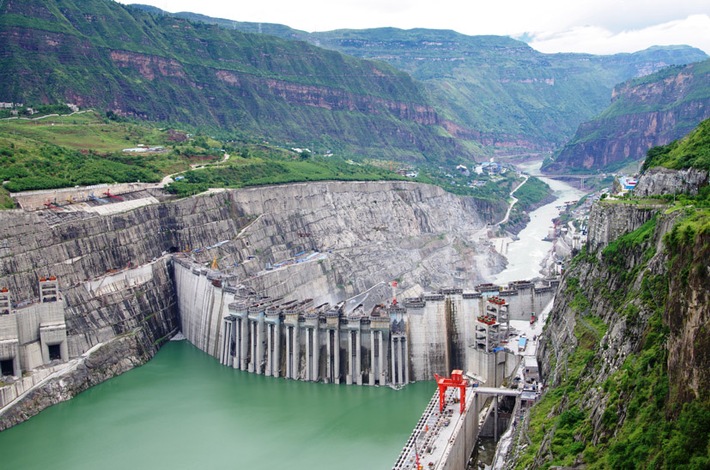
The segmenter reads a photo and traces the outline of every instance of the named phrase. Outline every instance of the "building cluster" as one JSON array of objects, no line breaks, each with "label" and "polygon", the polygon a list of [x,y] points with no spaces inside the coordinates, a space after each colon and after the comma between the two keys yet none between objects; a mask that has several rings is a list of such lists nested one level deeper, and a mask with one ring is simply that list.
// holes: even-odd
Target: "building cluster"
[{"label": "building cluster", "polygon": [[614,189],[615,193],[619,195],[623,195],[633,191],[638,183],[638,181],[636,177],[623,176],[619,176],[615,182]]}]

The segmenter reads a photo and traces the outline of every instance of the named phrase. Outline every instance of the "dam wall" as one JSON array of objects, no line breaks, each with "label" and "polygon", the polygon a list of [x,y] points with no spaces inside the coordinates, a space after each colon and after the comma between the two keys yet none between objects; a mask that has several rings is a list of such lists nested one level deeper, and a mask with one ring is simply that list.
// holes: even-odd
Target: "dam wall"
[{"label": "dam wall", "polygon": [[[528,308],[543,299],[551,299],[556,280],[541,281],[538,286],[528,282],[514,283],[504,288],[482,284],[471,291],[449,288],[406,299],[401,303],[387,301],[366,307],[366,294],[334,303],[327,287],[334,282],[328,253],[312,252],[278,265],[273,265],[249,279],[249,286],[232,273],[204,267],[185,254],[172,255],[175,287],[182,331],[190,342],[228,366],[255,373],[301,380],[367,385],[404,385],[410,381],[426,380],[447,370],[461,369],[485,383],[498,386],[517,366],[513,352],[507,346],[511,318],[530,320]],[[253,285],[274,287],[256,290]],[[301,286],[292,290],[283,287],[292,285]],[[516,304],[508,304],[510,298],[518,300]]]},{"label": "dam wall", "polygon": [[[0,328],[5,336],[2,348],[7,374],[3,374],[2,383],[15,391],[0,394],[11,398],[0,404],[0,429],[22,421],[47,406],[70,397],[92,385],[147,361],[170,336],[181,329],[180,309],[209,311],[208,319],[186,327],[203,330],[192,338],[214,354],[224,348],[224,316],[230,316],[230,282],[218,288],[206,273],[198,288],[205,295],[200,299],[179,300],[172,261],[181,252],[200,267],[219,271],[240,285],[275,299],[303,292],[316,306],[328,304],[334,307],[349,299],[341,308],[349,315],[362,305],[363,318],[391,297],[389,281],[399,279],[402,295],[420,295],[429,285],[452,285],[459,280],[473,285],[482,281],[488,271],[501,268],[504,260],[474,235],[490,221],[502,216],[506,203],[485,203],[452,195],[436,187],[408,182],[376,182],[358,183],[324,182],[211,193],[176,201],[159,191],[136,187],[123,194],[126,200],[144,201],[145,205],[125,205],[107,196],[103,202],[89,200],[76,205],[67,200],[47,208],[42,194],[33,211],[15,210],[0,212],[0,289],[8,288],[12,319]],[[38,279],[57,277],[63,326],[55,328],[36,313],[41,297]],[[315,372],[315,357],[324,362],[328,345],[335,351],[333,332],[327,344],[321,328],[299,328],[316,320],[295,316],[300,348],[302,331],[310,330],[311,378]],[[340,355],[353,343],[373,344],[367,319],[349,321],[339,329]],[[380,335],[384,345],[396,341],[395,376],[410,380],[404,361],[408,354],[406,338],[393,333],[391,320],[390,336]],[[366,384],[386,368],[363,355],[359,374],[354,368],[349,375],[356,384],[360,375]],[[50,374],[45,379],[27,381],[27,376],[65,363],[61,377]],[[20,348],[20,330],[26,322],[36,337]],[[305,377],[304,358],[292,362],[293,374]],[[42,339],[56,360],[45,361]],[[298,253],[317,253],[323,258],[306,260]],[[406,336],[406,319],[397,322]],[[318,363],[320,377],[329,366]],[[376,339],[371,349],[379,349],[380,336]],[[267,331],[265,315],[259,331]],[[344,356],[336,363],[345,370]],[[90,370],[79,364],[94,364]]]},{"label": "dam wall", "polygon": [[191,343],[219,360],[224,365],[254,373],[298,380],[353,384],[402,386],[409,382],[409,369],[403,310],[396,306],[379,306],[367,313],[359,306],[346,313],[343,302],[334,306],[328,303],[315,304],[312,298],[300,300],[288,300],[260,295],[247,287],[229,285],[232,280],[212,270],[200,268],[186,258],[176,257],[173,269],[183,334]]}]

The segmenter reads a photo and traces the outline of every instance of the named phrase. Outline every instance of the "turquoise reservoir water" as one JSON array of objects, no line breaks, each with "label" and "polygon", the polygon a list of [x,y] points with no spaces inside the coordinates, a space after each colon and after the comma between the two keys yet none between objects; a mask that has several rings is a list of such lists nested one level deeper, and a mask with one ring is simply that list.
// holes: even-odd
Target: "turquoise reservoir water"
[{"label": "turquoise reservoir water", "polygon": [[90,389],[71,400],[49,408],[27,422],[0,433],[0,469],[101,469],[317,469],[386,469],[391,467],[428,401],[436,390],[433,382],[416,383],[397,391],[386,388],[317,384],[259,376],[227,368],[186,342],[170,342],[147,364]]}]

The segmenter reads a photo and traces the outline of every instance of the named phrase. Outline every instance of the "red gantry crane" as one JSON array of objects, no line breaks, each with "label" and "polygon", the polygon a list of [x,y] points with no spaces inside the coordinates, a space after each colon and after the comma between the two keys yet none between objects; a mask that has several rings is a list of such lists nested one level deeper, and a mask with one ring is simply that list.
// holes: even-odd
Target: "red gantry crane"
[{"label": "red gantry crane", "polygon": [[443,412],[446,392],[449,387],[457,388],[459,389],[460,413],[463,414],[465,409],[466,393],[467,381],[463,379],[463,370],[453,370],[451,374],[451,378],[442,377],[437,374],[434,374],[439,391],[439,397],[440,413]]}]

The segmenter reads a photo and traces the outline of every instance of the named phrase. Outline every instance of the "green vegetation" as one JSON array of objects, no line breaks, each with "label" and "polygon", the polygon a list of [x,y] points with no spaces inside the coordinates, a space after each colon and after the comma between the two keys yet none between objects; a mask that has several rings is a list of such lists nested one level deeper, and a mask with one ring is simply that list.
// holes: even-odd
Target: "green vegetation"
[{"label": "green vegetation", "polygon": [[[10,192],[118,182],[157,182],[163,175],[186,170],[193,164],[215,161],[222,156],[219,142],[200,136],[189,140],[184,132],[129,123],[117,123],[104,118],[93,112],[81,114],[54,116],[39,120],[25,120],[17,119],[0,121],[0,177],[4,182],[3,189]],[[126,153],[121,150],[139,145],[164,147],[161,151],[141,153]]]},{"label": "green vegetation", "polygon": [[[668,399],[670,386],[667,368],[667,340],[669,332],[662,318],[669,300],[668,279],[666,275],[649,274],[644,275],[639,291],[630,288],[616,303],[618,308],[624,311],[629,321],[635,321],[640,308],[652,312],[643,336],[639,352],[628,356],[619,370],[610,375],[602,385],[606,403],[599,428],[594,428],[588,400],[595,387],[595,369],[598,365],[598,352],[604,348],[605,322],[587,314],[590,304],[582,291],[578,278],[568,278],[566,295],[574,296],[570,305],[577,313],[577,322],[574,331],[578,344],[567,360],[564,369],[558,364],[561,385],[549,390],[531,412],[529,437],[532,442],[518,462],[517,468],[530,468],[535,458],[544,457],[543,469],[556,465],[569,466],[580,460],[590,469],[617,468],[706,468],[710,463],[708,448],[710,441],[710,404],[697,401],[679,405]],[[646,246],[655,223],[654,218],[616,246],[615,250],[625,251],[627,255]],[[543,442],[551,432],[552,437],[547,450],[539,454]],[[618,259],[605,253],[606,262],[616,263]],[[593,434],[601,437],[595,445],[591,439]],[[677,419],[668,419],[672,415],[677,415]],[[624,283],[630,286],[630,277]]]},{"label": "green vegetation", "polygon": [[[605,119],[626,115],[643,113],[651,111],[663,111],[688,102],[710,100],[710,88],[707,84],[707,78],[710,73],[710,60],[703,61],[686,65],[679,65],[667,67],[655,73],[627,81],[622,86],[628,89],[632,89],[647,86],[665,86],[668,91],[658,95],[657,99],[650,99],[641,96],[624,94],[614,101],[598,118]],[[675,93],[675,81],[682,84],[683,89],[681,93]],[[682,73],[686,76],[681,80],[676,80],[676,77]],[[693,123],[690,127],[694,127],[698,123]]]},{"label": "green vegetation", "polygon": [[528,213],[540,206],[552,200],[552,191],[548,185],[541,180],[535,177],[529,177],[528,180],[517,189],[514,195],[518,200],[511,211],[508,221],[503,228],[509,230],[518,231],[529,221],[529,217]]},{"label": "green vegetation", "polygon": [[[696,62],[707,57],[699,51],[680,48],[653,48],[633,54],[602,57],[574,54],[540,54],[523,42],[500,36],[467,36],[451,31],[441,30],[380,28],[364,30],[339,30],[309,34],[287,29],[273,29],[268,32],[282,37],[302,39],[358,57],[385,60],[423,82],[433,96],[443,117],[478,131],[497,142],[514,142],[526,152],[541,142],[562,144],[572,135],[580,122],[604,110],[614,85],[637,75],[638,66],[645,64]],[[241,23],[234,26],[245,31],[254,31],[256,24]]]},{"label": "green vegetation", "polygon": [[285,152],[278,153],[271,151],[269,157],[231,158],[226,164],[197,170],[192,170],[182,174],[184,178],[168,185],[167,190],[183,197],[201,192],[211,187],[239,188],[248,186],[280,184],[307,181],[338,180],[344,181],[363,180],[406,179],[397,174],[374,166],[361,164],[335,157],[311,157],[304,161],[300,155],[290,155]]},{"label": "green vegetation", "polygon": [[[617,86],[617,96],[606,110],[593,119],[582,124],[572,139],[556,154],[554,159],[544,163],[543,168],[552,171],[589,171],[589,167],[596,171],[613,172],[642,159],[642,155],[628,155],[616,150],[623,148],[643,147],[653,142],[666,142],[690,133],[706,115],[703,111],[710,101],[710,59],[681,66],[669,67],[650,75],[628,81]],[[686,168],[692,166],[700,168],[710,168],[710,157],[705,143],[694,141],[695,149],[688,148],[672,152],[672,159],[667,156],[673,146],[653,149],[643,168],[661,165],[671,168]],[[673,116],[672,124],[658,125],[654,130],[652,139],[645,134],[643,122],[651,126],[654,121],[653,113],[663,113]],[[705,153],[697,154],[692,150],[701,150]],[[685,155],[682,160],[676,156]],[[590,158],[597,160],[590,163]]]},{"label": "green vegetation", "polygon": [[[673,228],[662,238],[667,264],[663,273],[648,264],[656,252],[656,236],[661,216],[654,216],[639,228],[609,243],[602,251],[600,260],[583,250],[570,264],[570,273],[566,279],[564,295],[576,317],[574,333],[579,345],[568,355],[555,359],[553,379],[557,385],[549,390],[531,412],[528,435],[530,442],[518,463],[518,468],[582,465],[591,470],[611,468],[700,469],[710,468],[710,393],[704,385],[691,389],[688,367],[704,369],[707,365],[703,358],[709,347],[706,330],[696,336],[688,356],[679,358],[677,350],[668,350],[671,344],[676,344],[690,307],[703,309],[703,304],[688,306],[688,298],[701,303],[708,284],[707,261],[710,236],[710,186],[705,185],[697,196],[679,195],[665,197],[665,217],[673,217]],[[604,322],[590,314],[593,302],[603,302],[605,318],[624,320],[630,331],[639,328],[638,347],[624,359],[622,365],[601,381],[597,380],[597,370],[602,367],[600,353],[608,347]],[[708,154],[710,126],[705,122],[685,140],[651,152],[650,162],[677,168],[704,165],[702,156]],[[582,276],[591,269],[602,274],[588,283],[583,285]],[[673,370],[668,369],[670,354],[684,362]],[[603,404],[601,415],[590,413],[596,403]],[[636,199],[620,199],[617,204],[628,203],[645,204]]]},{"label": "green vegetation", "polygon": [[[411,180],[392,171],[399,163],[374,160],[354,160],[328,154],[328,156],[302,149],[295,151],[268,144],[242,140],[219,140],[199,133],[195,134],[119,117],[112,113],[103,116],[91,111],[68,115],[0,120],[0,177],[5,181],[0,191],[0,208],[13,208],[9,192],[120,182],[155,182],[167,175],[175,175],[175,181],[166,189],[179,196],[188,196],[213,188],[235,188],[305,181],[340,180]],[[416,181],[438,185],[451,192],[493,202],[503,201],[516,180],[511,171],[506,177],[481,177],[486,184],[473,188],[468,186],[469,179],[458,173],[453,178],[440,168],[425,166]],[[122,152],[127,148],[135,148],[139,145],[156,149],[149,152]]]},{"label": "green vegetation", "polygon": [[[641,247],[648,243],[656,229],[657,215],[653,217],[636,230],[624,235],[609,243],[602,251],[602,258],[610,267],[613,272],[624,272],[627,268],[629,253],[635,252]],[[644,256],[647,259],[655,253],[652,247]]]},{"label": "green vegetation", "polygon": [[67,114],[71,113],[71,109],[67,105],[63,104],[46,105],[40,104],[38,105],[28,106],[24,106],[8,109],[0,109],[0,118],[8,118],[16,116],[18,117],[35,118],[52,114]]},{"label": "green vegetation", "polygon": [[606,324],[598,317],[585,314],[580,316],[574,329],[574,334],[578,342],[577,347],[568,358],[566,362],[555,364],[562,385],[548,391],[530,412],[528,437],[531,443],[517,462],[516,468],[522,469],[531,468],[542,443],[548,433],[552,433],[549,451],[552,460],[546,462],[543,469],[554,465],[569,466],[573,465],[578,455],[586,449],[591,430],[588,412],[583,409],[595,381],[587,374],[594,366],[594,357],[606,332]]},{"label": "green vegetation", "polygon": [[279,25],[242,23],[188,14],[163,14],[154,8],[127,6],[108,0],[30,0],[0,3],[0,81],[5,101],[44,104],[73,102],[121,117],[139,118],[173,127],[188,125],[221,139],[264,139],[283,147],[321,147],[351,158],[359,156],[420,163],[463,162],[492,154],[493,143],[515,151],[532,152],[566,141],[581,120],[603,110],[613,85],[656,63],[685,63],[703,59],[703,52],[690,48],[655,49],[632,54],[597,57],[575,54],[541,54],[520,41],[494,36],[469,37],[452,31],[379,29],[362,31],[344,30],[309,34]]},{"label": "green vegetation", "polygon": [[521,186],[515,193],[515,197],[518,199],[518,203],[526,210],[542,202],[551,195],[550,187],[540,179],[535,177],[529,177],[526,183]]},{"label": "green vegetation", "polygon": [[[392,158],[402,161],[451,160],[470,158],[474,146],[454,139],[438,122],[430,97],[417,81],[381,61],[367,61],[298,41],[289,41],[265,34],[248,34],[235,30],[165,15],[158,15],[107,0],[31,0],[0,3],[0,49],[7,52],[0,57],[0,81],[5,101],[42,104],[76,102],[118,119],[130,118],[146,120],[170,127],[187,127],[225,140],[260,141],[264,139],[281,147],[309,147],[325,154],[327,149],[349,157]],[[25,47],[36,40],[36,47]]]},{"label": "green vegetation", "polygon": [[684,138],[664,146],[655,147],[649,150],[642,169],[644,171],[649,168],[660,166],[673,169],[697,168],[710,171],[710,118],[701,123],[698,127]]}]

